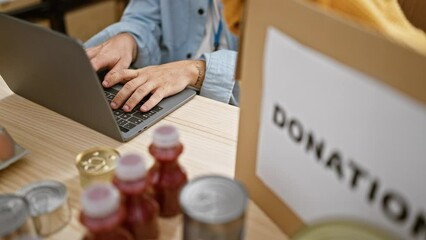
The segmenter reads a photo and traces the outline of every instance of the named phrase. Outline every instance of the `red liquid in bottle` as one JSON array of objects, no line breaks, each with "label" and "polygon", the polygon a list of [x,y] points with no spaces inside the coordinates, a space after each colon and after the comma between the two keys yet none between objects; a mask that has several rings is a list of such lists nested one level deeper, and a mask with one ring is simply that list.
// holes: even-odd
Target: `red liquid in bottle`
[{"label": "red liquid in bottle", "polygon": [[182,188],[187,183],[187,175],[178,163],[178,158],[183,150],[183,145],[180,143],[177,129],[171,126],[163,126],[156,129],[154,133],[153,142],[149,147],[150,154],[155,158],[155,162],[148,173],[149,178],[154,188],[154,192],[155,198],[160,206],[160,216],[165,217],[172,217],[178,215],[181,211],[179,203],[179,195]]},{"label": "red liquid in bottle", "polygon": [[120,158],[117,165],[115,177],[113,179],[113,183],[119,190],[124,198],[125,207],[127,211],[127,215],[124,226],[130,231],[136,240],[155,239],[158,237],[158,217],[159,207],[152,195],[152,189],[150,189],[150,182],[145,179],[145,166],[142,158],[140,155],[132,154],[130,155],[126,155]]},{"label": "red liquid in bottle", "polygon": [[125,218],[126,213],[124,207],[121,205],[119,192],[111,184],[96,184],[87,188],[84,192],[81,199],[82,209],[80,216],[80,222],[87,228],[88,232],[83,239],[86,240],[134,240],[130,233],[121,226]]}]

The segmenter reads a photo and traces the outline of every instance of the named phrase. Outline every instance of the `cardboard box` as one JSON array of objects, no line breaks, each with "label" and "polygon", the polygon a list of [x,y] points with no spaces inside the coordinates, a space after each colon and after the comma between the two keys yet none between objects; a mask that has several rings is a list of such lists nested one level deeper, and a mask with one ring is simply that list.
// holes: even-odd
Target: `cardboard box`
[{"label": "cardboard box", "polygon": [[424,154],[426,139],[426,57],[359,25],[305,1],[295,0],[250,0],[247,4],[241,51],[241,106],[236,171],[236,178],[246,184],[252,198],[284,232],[291,236],[305,226],[326,219],[352,219],[369,223],[399,236],[409,239],[424,239],[426,235],[425,211],[426,207],[426,192],[423,185],[426,180]]},{"label": "cardboard box", "polygon": [[86,41],[91,37],[106,27],[115,22],[119,21],[122,13],[123,7],[123,1],[119,0],[109,0],[107,1],[100,1],[96,3],[74,10],[70,12],[66,13],[65,18],[66,26],[68,34],[74,38],[82,40],[83,42]]}]

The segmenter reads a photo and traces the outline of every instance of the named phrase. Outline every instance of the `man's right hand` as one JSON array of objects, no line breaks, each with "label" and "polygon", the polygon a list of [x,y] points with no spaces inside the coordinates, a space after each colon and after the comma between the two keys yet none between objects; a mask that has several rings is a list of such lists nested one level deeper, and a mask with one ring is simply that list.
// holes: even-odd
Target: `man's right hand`
[{"label": "man's right hand", "polygon": [[87,49],[86,52],[95,71],[106,68],[110,70],[105,76],[104,80],[102,84],[106,87],[104,82],[110,78],[112,74],[119,71],[123,69],[127,69],[136,57],[137,55],[137,46],[136,42],[134,38],[131,34],[127,33],[122,33],[111,38],[105,42],[97,46]]}]

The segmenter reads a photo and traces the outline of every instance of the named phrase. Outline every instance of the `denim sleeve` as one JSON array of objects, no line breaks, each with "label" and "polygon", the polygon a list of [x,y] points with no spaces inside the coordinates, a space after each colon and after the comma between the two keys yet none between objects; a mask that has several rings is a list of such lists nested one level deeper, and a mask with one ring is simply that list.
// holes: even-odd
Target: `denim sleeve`
[{"label": "denim sleeve", "polygon": [[161,36],[160,17],[160,9],[159,0],[146,0],[142,1],[138,0],[131,0],[126,8],[120,21],[120,22],[111,25],[100,32],[87,41],[84,45],[86,48],[95,46],[120,33],[126,32],[132,34],[136,41],[138,48],[138,55],[133,65],[139,68],[150,65],[155,65],[160,63],[161,55],[159,44],[159,40]]},{"label": "denim sleeve", "polygon": [[234,78],[235,74],[236,61],[237,57],[237,52],[230,50],[220,50],[215,52],[210,53],[206,53],[201,56],[201,59],[206,61],[206,71],[204,81],[200,91],[200,95],[219,101],[230,104],[238,106],[239,92],[239,87],[238,82],[236,82]]}]

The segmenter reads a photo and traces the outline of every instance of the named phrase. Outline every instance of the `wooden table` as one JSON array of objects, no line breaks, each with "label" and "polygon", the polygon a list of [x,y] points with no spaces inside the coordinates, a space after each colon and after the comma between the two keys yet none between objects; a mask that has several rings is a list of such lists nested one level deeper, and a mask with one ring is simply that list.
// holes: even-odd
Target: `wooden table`
[{"label": "wooden table", "polygon": [[[121,143],[41,106],[12,93],[6,85],[0,75],[0,125],[5,127],[17,143],[30,151],[28,155],[8,168],[0,172],[0,193],[14,192],[21,187],[36,180],[51,179],[63,182],[67,187],[70,193],[69,201],[73,212],[73,218],[70,224],[62,230],[46,239],[71,240],[79,240],[84,233],[84,229],[77,220],[80,194],[82,190],[79,183],[79,175],[74,163],[76,155],[82,151],[95,146],[105,146],[115,148],[121,153],[130,152],[138,152],[144,155],[148,160],[148,164],[152,164],[152,160],[147,151],[147,146],[151,143],[152,132],[156,127],[165,124],[171,124],[178,127],[185,149],[180,159],[180,163],[185,167],[190,178],[201,175],[210,174],[218,174],[233,177],[235,165],[239,109],[235,107],[198,96],[143,133],[127,143]],[[246,219],[246,239],[288,239],[255,204],[250,202]],[[160,239],[181,239],[182,218],[180,216],[170,219],[160,219],[160,226],[161,230]]]}]

